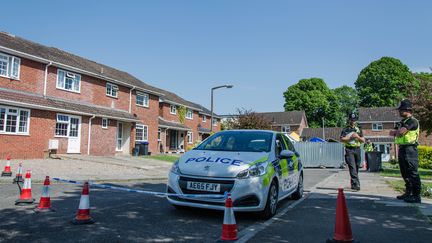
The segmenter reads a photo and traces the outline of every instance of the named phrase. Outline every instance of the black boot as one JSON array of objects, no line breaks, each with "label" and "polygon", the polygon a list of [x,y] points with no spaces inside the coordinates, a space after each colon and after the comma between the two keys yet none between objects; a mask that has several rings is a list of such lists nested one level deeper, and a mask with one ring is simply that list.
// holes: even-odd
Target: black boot
[{"label": "black boot", "polygon": [[404,199],[405,202],[410,203],[421,203],[421,198],[419,194],[415,195],[414,194]]},{"label": "black boot", "polygon": [[404,200],[404,199],[409,197],[410,195],[411,197],[411,191],[410,189],[406,189],[404,194],[400,195],[399,194],[396,198],[400,200]]}]

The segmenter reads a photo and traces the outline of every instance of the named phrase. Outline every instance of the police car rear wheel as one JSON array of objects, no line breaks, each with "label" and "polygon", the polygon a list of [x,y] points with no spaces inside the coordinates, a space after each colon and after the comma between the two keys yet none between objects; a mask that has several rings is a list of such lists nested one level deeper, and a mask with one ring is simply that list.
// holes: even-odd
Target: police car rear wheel
[{"label": "police car rear wheel", "polygon": [[261,213],[261,217],[264,219],[268,219],[272,217],[276,214],[278,201],[278,192],[277,185],[275,181],[273,181],[270,187],[269,191],[265,208]]},{"label": "police car rear wheel", "polygon": [[297,200],[303,197],[304,188],[303,179],[303,174],[301,174],[299,178],[299,180],[297,190],[293,193],[292,198],[292,199]]}]

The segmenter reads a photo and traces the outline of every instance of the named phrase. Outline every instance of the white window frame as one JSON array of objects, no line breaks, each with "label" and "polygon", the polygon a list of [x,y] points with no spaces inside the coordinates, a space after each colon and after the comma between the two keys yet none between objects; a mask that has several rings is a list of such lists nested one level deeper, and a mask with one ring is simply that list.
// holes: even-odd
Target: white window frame
[{"label": "white window frame", "polygon": [[136,135],[136,132],[138,129],[139,126],[141,130],[142,128],[143,130],[143,137],[142,139],[138,139],[137,136],[135,136],[135,142],[136,141],[140,142],[143,141],[148,141],[148,126],[146,125],[141,124],[137,124],[135,127],[135,135]]},{"label": "white window frame", "polygon": [[372,131],[383,131],[383,123],[372,123]]},{"label": "white window frame", "polygon": [[[102,120],[101,125],[103,129],[108,129],[109,123],[109,122],[108,118],[102,118]],[[106,123],[104,127],[104,120]]]},{"label": "white window frame", "polygon": [[213,124],[211,124],[215,127],[217,127],[218,123],[218,120],[215,118],[213,118]]},{"label": "white window frame", "polygon": [[[0,134],[17,135],[29,135],[30,127],[30,118],[31,116],[30,109],[24,109],[15,107],[5,106],[0,106],[0,109],[5,109],[5,114],[3,124],[3,130],[0,130]],[[15,115],[17,116],[15,125],[16,127],[16,131],[14,132],[7,132],[6,129],[7,119],[8,115]],[[20,127],[21,115],[21,111],[24,111],[28,113],[28,115],[26,121],[26,130],[25,132],[21,132],[19,131]],[[9,112],[9,109],[18,110],[16,111],[18,112],[14,113]]]},{"label": "white window frame", "polygon": [[[62,90],[70,92],[79,93],[80,93],[81,81],[81,75],[75,73],[60,69],[58,69],[57,72],[56,88]],[[74,90],[73,88],[74,86],[72,83],[72,89],[65,89],[66,79],[68,75],[73,75],[76,77],[78,77],[78,90]],[[64,79],[61,81],[63,85],[64,86],[60,86],[59,84],[60,80],[59,81],[60,76],[59,74],[60,72],[64,72]]]},{"label": "white window frame", "polygon": [[193,120],[193,110],[189,109],[186,110],[185,118],[191,120]]},{"label": "white window frame", "polygon": [[[107,82],[106,85],[106,95],[109,96],[107,97],[118,98],[118,92],[119,90],[118,85],[117,85]],[[113,95],[113,91],[115,91],[115,95]],[[108,92],[109,90],[109,94]]]},{"label": "white window frame", "polygon": [[170,105],[170,114],[176,115],[177,113],[176,105]]},{"label": "white window frame", "polygon": [[[54,137],[63,137],[67,138],[69,137],[70,125],[70,119],[71,119],[70,115],[58,113],[56,115],[56,125],[54,131]],[[66,135],[57,135],[56,131],[57,123],[66,124],[67,124]],[[68,120],[66,121],[59,121],[59,116],[64,116],[68,117]]]},{"label": "white window frame", "polygon": [[207,122],[206,121],[206,115],[203,115],[202,120],[203,123]]},{"label": "white window frame", "polygon": [[162,141],[161,140],[162,129],[160,128],[158,128],[158,141]]},{"label": "white window frame", "polygon": [[281,132],[284,133],[290,133],[291,132],[290,127],[289,125],[282,125],[281,128]]},{"label": "white window frame", "polygon": [[[140,92],[137,92],[136,95],[136,105],[139,106],[145,107],[149,107],[149,94]],[[138,103],[138,96],[143,96],[143,103]]]},{"label": "white window frame", "polygon": [[[6,53],[0,53],[0,56],[5,58],[7,59],[6,66],[6,75],[2,74],[0,74],[0,76],[17,80],[21,79],[20,78],[20,69],[21,59],[17,57],[5,54]],[[17,71],[17,75],[13,75],[15,61],[17,61],[17,66],[18,64]]]},{"label": "white window frame", "polygon": [[187,140],[188,144],[193,144],[193,132],[189,131],[187,133]]}]

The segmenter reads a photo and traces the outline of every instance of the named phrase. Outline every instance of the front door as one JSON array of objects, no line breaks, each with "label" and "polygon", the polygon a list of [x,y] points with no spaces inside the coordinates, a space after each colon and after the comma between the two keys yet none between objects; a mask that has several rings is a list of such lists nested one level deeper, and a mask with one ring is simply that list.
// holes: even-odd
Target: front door
[{"label": "front door", "polygon": [[116,151],[122,151],[123,149],[123,123],[119,122],[117,124],[117,134],[116,138],[117,136],[116,143]]},{"label": "front door", "polygon": [[176,130],[170,130],[170,150],[177,150],[178,148],[178,131]]},{"label": "front door", "polygon": [[69,131],[67,153],[80,153],[80,143],[81,139],[80,137],[81,117],[68,116],[70,117],[69,124]]}]

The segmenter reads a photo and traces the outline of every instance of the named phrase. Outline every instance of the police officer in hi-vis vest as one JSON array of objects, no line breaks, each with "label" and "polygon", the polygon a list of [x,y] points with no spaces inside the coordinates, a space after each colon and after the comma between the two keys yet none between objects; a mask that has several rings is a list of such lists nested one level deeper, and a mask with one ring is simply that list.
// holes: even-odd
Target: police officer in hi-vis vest
[{"label": "police officer in hi-vis vest", "polygon": [[356,122],[358,119],[357,114],[351,113],[348,118],[348,124],[342,131],[340,136],[340,140],[344,143],[345,147],[345,160],[349,168],[350,175],[351,179],[351,189],[356,190],[360,190],[360,183],[358,175],[358,171],[361,164],[361,148],[360,150],[361,143],[365,143],[365,139],[361,130],[357,125]]},{"label": "police officer in hi-vis vest", "polygon": [[402,119],[402,121],[398,123],[394,130],[390,131],[390,135],[395,136],[395,144],[399,146],[398,157],[401,174],[405,182],[405,193],[396,197],[399,199],[409,203],[421,203],[421,199],[420,195],[421,189],[421,184],[420,177],[418,173],[418,164],[419,164],[417,147],[420,128],[418,120],[412,116],[413,111],[411,102],[406,99],[401,101],[400,106],[397,108]]}]

